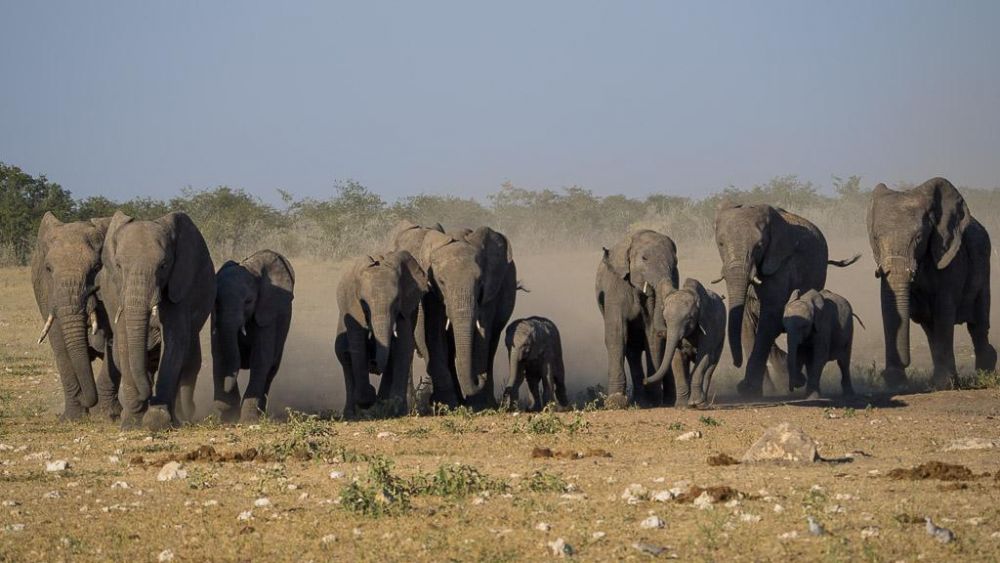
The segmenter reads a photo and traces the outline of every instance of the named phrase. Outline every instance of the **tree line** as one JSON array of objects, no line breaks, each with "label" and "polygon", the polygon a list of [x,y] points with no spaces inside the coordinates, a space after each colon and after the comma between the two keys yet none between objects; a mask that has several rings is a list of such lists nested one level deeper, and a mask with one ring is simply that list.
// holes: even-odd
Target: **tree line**
[{"label": "tree line", "polygon": [[[354,180],[335,182],[329,198],[299,198],[279,189],[283,206],[276,207],[239,188],[220,186],[208,189],[186,188],[170,200],[142,197],[117,202],[101,195],[75,199],[70,191],[42,175],[33,176],[14,166],[0,162],[0,265],[24,265],[29,260],[41,216],[50,210],[65,222],[112,215],[118,209],[138,218],[152,219],[173,211],[186,211],[200,227],[216,260],[239,259],[265,246],[290,256],[335,260],[382,248],[392,228],[401,218],[423,224],[441,223],[446,227],[489,225],[507,235],[518,252],[534,252],[570,247],[598,248],[611,245],[631,228],[651,228],[668,234],[680,243],[712,240],[716,204],[724,198],[746,203],[769,203],[801,214],[816,223],[829,238],[864,236],[869,194],[860,177],[832,178],[832,190],[823,191],[816,185],[792,175],[778,176],[766,183],[748,188],[730,187],[700,198],[655,194],[644,197],[598,196],[584,187],[532,190],[505,183],[482,201],[473,198],[425,194],[404,197],[391,202]],[[1000,231],[1000,189],[960,188],[974,214],[993,233]]]}]

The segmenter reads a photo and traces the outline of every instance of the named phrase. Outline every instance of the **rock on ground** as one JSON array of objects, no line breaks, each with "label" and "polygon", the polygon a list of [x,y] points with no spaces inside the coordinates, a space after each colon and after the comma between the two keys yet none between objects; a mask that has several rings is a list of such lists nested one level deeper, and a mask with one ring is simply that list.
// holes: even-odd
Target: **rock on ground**
[{"label": "rock on ground", "polygon": [[1000,441],[975,437],[954,439],[949,445],[944,448],[944,451],[954,451],[973,450],[992,449],[998,446]]},{"label": "rock on ground", "polygon": [[187,477],[187,473],[179,462],[171,461],[162,466],[157,476],[157,481],[168,481],[180,479],[184,479]]},{"label": "rock on ground", "polygon": [[786,422],[769,429],[749,448],[742,458],[742,462],[756,462],[779,461],[795,463],[812,463],[820,459],[816,442],[802,431]]}]

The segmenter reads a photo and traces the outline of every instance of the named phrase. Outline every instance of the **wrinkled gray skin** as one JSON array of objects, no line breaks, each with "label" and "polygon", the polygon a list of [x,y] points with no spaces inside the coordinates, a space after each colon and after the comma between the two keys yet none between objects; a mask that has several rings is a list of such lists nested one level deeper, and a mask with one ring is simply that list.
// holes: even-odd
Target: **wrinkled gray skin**
[{"label": "wrinkled gray skin", "polygon": [[463,403],[475,408],[495,408],[497,404],[494,386],[493,365],[500,338],[514,308],[517,288],[516,269],[510,245],[505,236],[487,227],[443,233],[441,228],[426,228],[404,221],[395,230],[395,248],[411,252],[428,275],[429,289],[421,304],[416,334],[418,351],[427,363],[427,377],[421,379],[416,392],[417,409],[425,412],[430,401],[452,406]]},{"label": "wrinkled gray skin", "polygon": [[990,307],[990,267],[991,245],[988,233],[972,216],[964,199],[949,181],[943,178],[934,178],[911,190],[898,192],[879,184],[873,191],[868,217],[868,230],[876,264],[876,275],[881,281],[881,298],[886,350],[885,380],[890,386],[897,387],[906,384],[905,368],[910,364],[909,320],[913,320],[923,328],[929,343],[934,367],[933,384],[940,389],[949,386],[957,373],[954,354],[954,326],[965,322],[973,343],[976,369],[990,371],[996,369],[997,353],[988,340]]},{"label": "wrinkled gray skin", "polygon": [[[539,410],[554,401],[561,409],[569,406],[565,384],[565,374],[560,336],[556,325],[547,318],[534,316],[515,320],[507,327],[505,335],[505,344],[508,351],[509,373],[500,405],[516,409],[520,387],[526,380],[533,401],[528,410]],[[540,393],[539,384],[542,388]]]},{"label": "wrinkled gray skin", "polygon": [[[820,380],[824,366],[829,362],[836,361],[841,372],[841,386],[843,395],[848,398],[854,394],[850,373],[854,326],[854,316],[851,305],[845,298],[829,290],[800,292],[796,289],[791,295],[783,313],[783,323],[788,343],[787,367],[789,373],[801,377],[802,368],[806,369],[806,394],[808,399],[818,399],[820,395]],[[794,390],[790,385],[789,392]]]},{"label": "wrinkled gray skin", "polygon": [[[627,361],[632,381],[633,401],[643,406],[656,406],[662,403],[673,404],[675,399],[672,379],[643,386],[644,374],[653,372],[662,363],[665,331],[662,316],[656,302],[677,289],[679,281],[676,246],[669,237],[651,230],[638,230],[628,235],[610,250],[606,249],[597,270],[596,289],[598,305],[604,319],[606,345],[608,357],[608,406],[621,407],[627,405],[625,367]],[[680,368],[680,357],[676,355],[672,359]],[[647,371],[643,370],[643,355],[647,361]]]},{"label": "wrinkled gray skin", "polygon": [[[284,347],[291,321],[295,274],[291,265],[285,257],[271,250],[263,250],[255,253],[240,262],[228,261],[217,271],[215,305],[212,316],[212,337],[211,341],[213,361],[214,401],[223,421],[232,422],[238,417],[243,422],[253,422],[259,419],[260,414],[265,413],[269,389],[280,366]],[[241,402],[237,376],[240,369],[249,369],[249,380]]]},{"label": "wrinkled gray skin", "polygon": [[805,219],[782,209],[760,204],[745,205],[722,202],[717,210],[715,228],[716,240],[722,264],[722,278],[726,283],[729,303],[728,332],[730,349],[735,367],[742,367],[744,350],[749,350],[744,379],[738,385],[738,393],[750,399],[762,396],[764,375],[769,371],[775,385],[787,382],[786,355],[773,344],[782,331],[782,312],[793,290],[822,289],[825,285],[828,264],[844,268],[857,260],[858,256],[842,261],[828,261],[828,248],[824,237],[817,227]]},{"label": "wrinkled gray skin", "polygon": [[[388,403],[395,415],[407,414],[412,406],[411,369],[415,346],[414,333],[420,302],[428,288],[427,277],[413,256],[405,250],[357,259],[342,276],[337,289],[337,297],[340,315],[335,343],[335,352],[342,366],[345,379],[346,396],[344,415],[355,416],[358,410],[370,408],[378,400]],[[370,381],[369,373],[382,375],[377,395]]]},{"label": "wrinkled gray skin", "polygon": [[[122,410],[117,397],[120,376],[111,353],[111,326],[104,304],[98,294],[97,277],[101,267],[101,253],[110,218],[103,218],[64,224],[48,211],[41,220],[36,246],[31,265],[31,276],[36,301],[43,319],[43,330],[38,343],[48,337],[63,387],[65,403],[62,420],[76,420],[96,405],[104,416],[116,418]],[[100,375],[95,382],[92,361],[103,357]]]},{"label": "wrinkled gray skin", "polygon": [[151,430],[164,429],[182,420],[189,420],[194,413],[193,392],[201,361],[200,331],[211,314],[215,298],[215,270],[203,237],[189,217],[183,213],[170,213],[154,221],[136,220],[119,211],[113,216],[109,226],[102,255],[103,267],[99,276],[102,296],[112,317],[116,360],[123,374],[123,405],[122,426],[128,428],[140,424]]},{"label": "wrinkled gray skin", "polygon": [[[705,404],[713,373],[718,364],[725,343],[726,311],[723,298],[705,287],[698,280],[686,279],[682,288],[668,295],[663,299],[660,311],[666,327],[666,348],[658,371],[646,379],[646,384],[654,383],[664,378],[668,371],[673,372],[677,406],[685,404],[693,408]],[[681,369],[671,370],[671,362],[667,360],[676,353],[681,356]]]}]

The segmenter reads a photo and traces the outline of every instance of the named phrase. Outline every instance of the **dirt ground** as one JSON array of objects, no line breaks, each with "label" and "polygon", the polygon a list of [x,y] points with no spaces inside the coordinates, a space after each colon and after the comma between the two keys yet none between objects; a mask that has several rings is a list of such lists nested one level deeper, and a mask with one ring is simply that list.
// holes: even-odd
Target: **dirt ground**
[{"label": "dirt ground", "polygon": [[[736,405],[731,394],[739,375],[725,356],[714,385],[717,404],[713,410],[661,409],[528,414],[457,412],[431,417],[344,423],[328,416],[342,407],[343,379],[332,351],[337,265],[298,263],[295,314],[284,366],[271,391],[270,420],[250,427],[220,425],[210,418],[168,433],[122,432],[111,422],[56,423],[63,402],[48,346],[33,343],[41,324],[25,268],[0,272],[0,561],[75,560],[546,560],[560,550],[582,560],[677,558],[688,560],[997,560],[1000,556],[1000,393],[997,388],[888,395],[877,380],[882,353],[881,324],[870,252],[857,265],[830,273],[828,287],[847,296],[868,328],[856,332],[854,380],[862,395],[848,404],[837,400],[839,378],[827,372],[823,389],[833,400],[806,402],[779,396],[754,405]],[[592,287],[598,252],[517,257],[520,276],[531,292],[519,294],[515,316],[551,316],[563,333],[570,396],[584,403],[583,390],[607,378],[602,328]],[[767,428],[787,421],[818,441],[822,457],[839,460],[792,466],[767,464],[710,465],[707,458],[723,453],[738,459]],[[717,278],[719,258],[712,248],[681,248],[680,277]],[[893,478],[889,473],[935,461],[967,467],[963,480]],[[733,488],[719,502],[669,500],[663,491],[688,492],[691,486]],[[915,389],[919,389],[930,358],[918,328],[912,337]],[[204,417],[209,415],[211,376],[208,360],[195,396]],[[968,335],[956,330],[960,370],[968,374],[972,364]],[[955,540],[944,544],[925,531],[924,516],[953,531]],[[832,245],[831,256],[841,258],[868,248],[865,240]],[[171,460],[180,461],[180,478],[158,481],[161,468]],[[826,529],[822,536],[809,533],[810,515]],[[701,437],[680,442],[675,438],[693,430]],[[325,416],[288,415],[286,409]],[[498,361],[500,381],[508,370]]]}]

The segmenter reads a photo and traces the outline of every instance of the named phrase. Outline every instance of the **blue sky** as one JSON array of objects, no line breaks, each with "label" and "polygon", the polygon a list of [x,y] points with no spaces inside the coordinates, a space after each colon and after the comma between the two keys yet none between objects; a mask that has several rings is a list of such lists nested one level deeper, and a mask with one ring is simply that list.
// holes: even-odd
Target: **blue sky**
[{"label": "blue sky", "polygon": [[789,173],[828,186],[831,175],[862,174],[866,186],[945,175],[961,186],[1000,187],[1000,2],[665,2],[510,1],[500,2],[69,2],[0,0],[0,159],[58,181],[78,195],[172,195],[185,186],[237,185],[274,202],[277,187],[301,196],[325,197],[336,179],[354,178],[389,198],[424,192],[482,196],[508,180],[522,187],[584,186],[600,193],[699,195],[732,185],[747,186]]}]

